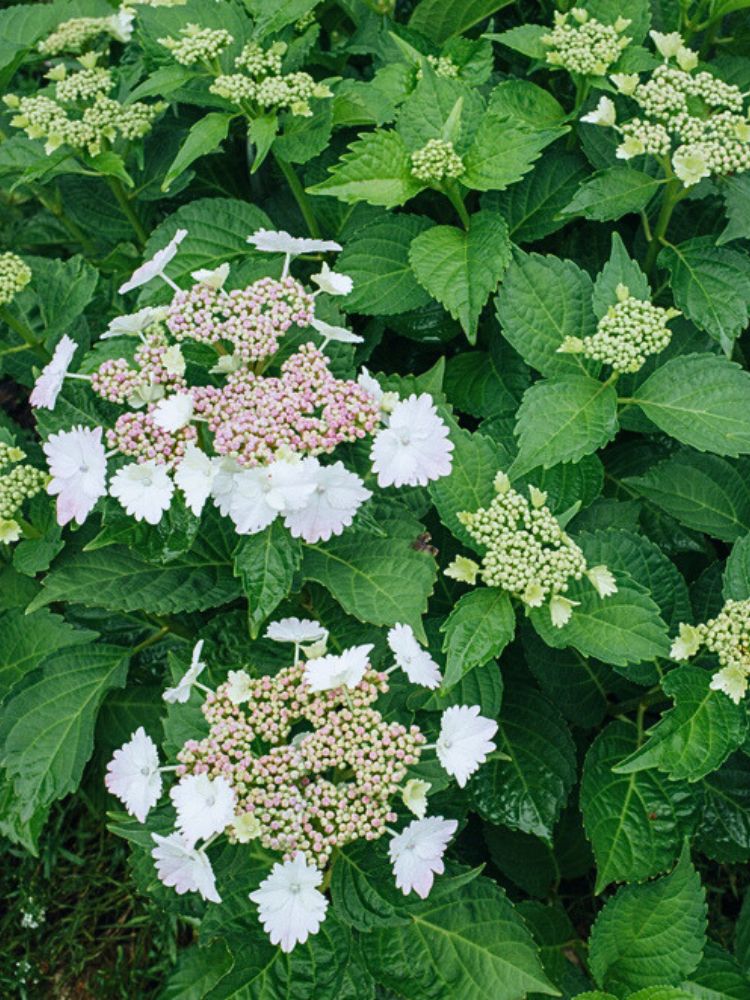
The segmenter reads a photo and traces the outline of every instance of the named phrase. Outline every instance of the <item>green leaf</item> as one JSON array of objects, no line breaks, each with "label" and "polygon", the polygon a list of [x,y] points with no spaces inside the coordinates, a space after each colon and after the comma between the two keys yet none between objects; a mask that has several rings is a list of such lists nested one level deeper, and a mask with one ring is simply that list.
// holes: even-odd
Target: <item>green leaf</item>
[{"label": "green leaf", "polygon": [[572,646],[581,653],[618,666],[650,661],[669,654],[669,640],[666,625],[660,616],[658,607],[647,593],[627,578],[617,575],[618,592],[602,600],[588,581],[572,582],[566,596],[581,603],[575,608],[568,623],[561,628],[552,627],[548,607],[532,610],[530,616],[533,626],[546,643],[557,648]]},{"label": "green leaf", "polygon": [[659,368],[636,389],[633,397],[647,417],[663,431],[683,443],[700,450],[733,457],[750,452],[750,375],[738,365],[723,358],[708,354],[691,354],[673,358]]},{"label": "green leaf", "polygon": [[505,689],[498,724],[497,748],[511,758],[507,760],[491,759],[481,768],[471,783],[471,794],[475,808],[486,820],[534,835],[551,844],[553,831],[577,776],[575,747],[566,724],[555,706],[531,685],[513,680]]},{"label": "green leaf", "polygon": [[316,0],[246,0],[246,5],[252,16],[255,23],[255,32],[259,39],[274,34],[303,17],[316,6]]},{"label": "green leaf", "polygon": [[509,79],[500,82],[492,90],[488,105],[489,114],[501,118],[508,117],[535,128],[557,126],[564,122],[566,114],[559,102],[546,90],[527,80]]},{"label": "green leaf", "polygon": [[488,418],[514,415],[529,381],[529,371],[524,362],[502,337],[496,336],[492,339],[489,351],[466,351],[449,358],[446,365],[445,390],[449,401],[456,409],[474,416]]},{"label": "green leaf", "polygon": [[716,771],[706,776],[701,783],[703,792],[703,810],[696,838],[696,846],[708,857],[722,863],[747,862],[750,858],[750,759],[743,753],[735,753]]},{"label": "green leaf", "polygon": [[743,535],[733,546],[725,566],[723,578],[723,599],[745,600],[750,597],[750,535]]},{"label": "green leaf", "polygon": [[372,205],[392,208],[404,203],[424,189],[424,184],[412,176],[408,151],[401,137],[394,131],[376,130],[368,133],[364,133],[348,147],[348,151],[332,169],[327,179],[307,189],[308,193],[314,195],[329,195],[349,204],[364,201]]},{"label": "green leaf", "polygon": [[613,721],[600,733],[587,752],[582,775],[580,800],[585,829],[594,851],[597,865],[596,893],[600,892],[612,881],[636,882],[660,873],[671,867],[678,856],[685,837],[691,835],[696,824],[699,801],[693,786],[683,781],[670,781],[653,769],[625,775],[613,772],[613,767],[638,747],[637,727],[630,722]]},{"label": "green leaf", "polygon": [[357,930],[367,932],[379,927],[404,925],[409,923],[409,917],[400,912],[403,896],[395,887],[391,866],[384,852],[379,851],[370,844],[362,841],[349,845],[338,853],[331,880],[331,896],[337,917]]},{"label": "green leaf", "polygon": [[81,256],[77,255],[66,260],[29,257],[27,261],[32,270],[32,281],[25,292],[33,294],[40,316],[44,337],[50,342],[69,331],[69,327],[77,321],[93,297],[99,278],[98,271]]},{"label": "green leaf", "polygon": [[643,475],[624,478],[624,485],[640,494],[686,526],[729,542],[735,541],[750,530],[750,464],[745,461],[736,463],[714,456],[682,450],[670,458],[653,466]]},{"label": "green leaf", "polygon": [[0,614],[0,628],[3,638],[0,648],[0,701],[4,700],[15,684],[31,671],[40,667],[56,652],[70,646],[86,645],[98,637],[98,633],[85,629],[74,628],[60,616],[43,609],[31,615],[24,615],[21,610],[11,609]]},{"label": "green leaf", "polygon": [[743,973],[736,959],[717,944],[708,940],[700,965],[682,985],[686,992],[685,1000],[737,1000],[750,1000],[750,981]]},{"label": "green leaf", "polygon": [[670,282],[676,305],[691,320],[720,344],[726,353],[730,353],[734,339],[748,326],[750,294],[750,260],[744,252],[714,246],[714,237],[699,237],[676,246],[665,247],[659,254],[658,263],[670,272]]},{"label": "green leaf", "polygon": [[77,788],[86,762],[92,754],[94,727],[99,706],[107,691],[124,684],[130,650],[121,646],[98,644],[69,648],[48,659],[43,669],[6,703],[0,728],[0,762],[6,769],[18,799],[15,807],[21,820],[29,819],[35,811],[72,792]]},{"label": "green leaf", "polygon": [[396,519],[384,517],[378,520],[384,534],[382,538],[350,529],[340,537],[324,544],[305,545],[302,572],[305,579],[314,580],[328,589],[345,611],[361,621],[379,625],[410,624],[422,637],[421,615],[426,611],[428,598],[432,592],[437,572],[434,560],[429,554],[417,550],[413,544],[424,529],[420,523],[408,517]]},{"label": "green leaf", "polygon": [[618,428],[617,415],[617,394],[614,387],[583,375],[569,375],[536,382],[525,393],[517,414],[516,433],[519,439],[519,451],[512,467],[512,475],[522,475],[537,467],[549,468],[562,462],[575,462],[602,447],[615,437]]},{"label": "green leaf", "polygon": [[484,102],[477,90],[469,88],[460,80],[437,76],[428,65],[417,85],[403,104],[398,115],[396,129],[410,153],[422,148],[429,140],[439,137],[451,139],[459,154],[464,153],[474,137],[484,114]]},{"label": "green leaf", "polygon": [[480,877],[445,896],[435,894],[424,902],[405,904],[401,912],[411,920],[410,925],[375,929],[368,938],[364,952],[366,961],[376,980],[409,1000],[450,997],[454,1000],[517,1000],[530,991],[547,995],[559,995],[544,973],[530,933],[503,891],[488,879]]},{"label": "green leaf", "polygon": [[706,923],[705,893],[685,847],[677,865],[671,874],[646,884],[623,887],[607,902],[594,923],[590,937],[589,964],[598,985],[620,993],[650,986],[677,985],[698,967],[704,947]]},{"label": "green leaf", "polygon": [[257,638],[261,626],[292,589],[293,579],[301,564],[302,552],[300,540],[293,538],[278,520],[263,531],[242,539],[234,555],[234,573],[241,578],[243,591],[248,600],[248,619],[252,638]]},{"label": "green leaf", "polygon": [[371,224],[356,232],[346,244],[337,261],[337,269],[353,278],[354,289],[342,304],[345,310],[368,315],[390,315],[416,309],[429,303],[429,296],[417,282],[409,264],[409,250],[412,240],[419,234],[430,228],[431,222],[427,217],[401,214],[396,218],[387,218]]},{"label": "green leaf", "polygon": [[461,34],[491,15],[509,4],[511,0],[466,0],[459,5],[451,0],[420,0],[410,18],[409,27],[419,32],[437,44],[441,44],[453,36]]},{"label": "green leaf", "polygon": [[529,171],[544,149],[567,132],[567,127],[532,129],[513,118],[496,116],[488,113],[480,127],[474,141],[463,159],[465,169],[458,181],[467,188],[483,191],[504,189],[521,179]]},{"label": "green leaf", "polygon": [[503,335],[527,363],[546,376],[577,373],[587,370],[577,355],[556,353],[566,336],[586,337],[595,333],[596,321],[591,305],[593,286],[588,274],[571,261],[564,261],[555,257],[517,252],[507,270],[496,299],[497,313]]},{"label": "green leaf", "polygon": [[747,238],[750,234],[750,177],[743,174],[723,178],[721,187],[725,205],[725,210],[728,221],[726,226],[717,239],[717,244],[721,245],[736,239]]},{"label": "green leaf", "polygon": [[648,738],[644,745],[633,753],[614,769],[619,773],[626,774],[654,767],[666,773],[674,780],[685,779],[693,783],[718,768],[730,754],[742,744],[747,732],[747,720],[743,705],[737,706],[724,693],[710,689],[711,672],[688,664],[679,667],[668,674],[662,683],[665,694],[674,699],[675,705],[665,712],[659,722],[648,731]]},{"label": "green leaf", "polygon": [[554,650],[547,646],[530,626],[525,625],[521,633],[526,661],[531,673],[543,691],[569,722],[587,728],[598,725],[604,717],[607,707],[607,683],[611,669],[599,662],[589,660],[573,649]]},{"label": "green leaf", "polygon": [[599,171],[584,181],[570,202],[563,210],[563,214],[568,216],[579,215],[591,220],[600,221],[616,220],[627,214],[639,212],[646,207],[663,182],[642,172],[626,166],[616,166]]},{"label": "green leaf", "polygon": [[219,151],[221,144],[227,136],[230,123],[235,116],[231,113],[210,112],[206,114],[191,127],[185,140],[165,174],[161,187],[161,191],[168,191],[173,181],[179,177],[196,159],[213,152]]},{"label": "green leaf", "polygon": [[418,282],[459,321],[470,342],[475,343],[479,317],[486,302],[500,280],[510,260],[511,246],[507,226],[501,216],[486,210],[472,215],[468,231],[449,226],[436,226],[415,237],[411,244],[409,260]]},{"label": "green leaf", "polygon": [[489,33],[485,36],[531,58],[544,60],[547,50],[541,40],[543,36],[549,33],[549,28],[543,25],[533,24],[523,24],[500,33]]},{"label": "green leaf", "polygon": [[549,151],[536,165],[533,171],[503,192],[489,192],[481,197],[482,208],[497,209],[506,219],[511,237],[516,244],[523,244],[539,240],[563,227],[568,220],[559,218],[559,213],[569,202],[579,184],[588,173],[587,162],[580,154],[562,151],[557,148]]},{"label": "green leaf", "polygon": [[648,280],[636,262],[630,258],[618,233],[613,233],[610,257],[597,277],[595,283],[592,303],[594,311],[598,319],[602,318],[610,307],[617,302],[616,288],[620,284],[625,285],[633,297],[643,300],[650,300],[651,294]]},{"label": "green leaf", "polygon": [[456,684],[462,677],[475,667],[480,667],[490,659],[497,658],[513,637],[515,629],[515,614],[507,593],[496,588],[480,588],[463,595],[454,606],[450,614],[441,626],[441,632],[445,633],[442,649],[448,655],[443,686],[449,688]]},{"label": "green leaf", "polygon": [[180,955],[177,967],[171,974],[158,1000],[202,1000],[206,995],[232,967],[233,960],[224,940],[218,940],[205,947],[192,946],[183,950]]}]

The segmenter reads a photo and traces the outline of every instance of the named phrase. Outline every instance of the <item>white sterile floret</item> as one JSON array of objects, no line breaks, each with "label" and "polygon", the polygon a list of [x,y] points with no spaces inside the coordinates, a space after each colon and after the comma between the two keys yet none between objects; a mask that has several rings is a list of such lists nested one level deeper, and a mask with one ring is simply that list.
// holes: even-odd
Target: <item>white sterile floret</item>
[{"label": "white sterile floret", "polygon": [[169,703],[186,703],[189,699],[193,687],[206,665],[201,659],[204,640],[200,639],[195,645],[192,653],[190,666],[176,686],[167,689],[162,693],[163,700]]},{"label": "white sterile floret", "polygon": [[102,428],[85,428],[81,426],[75,426],[68,431],[61,431],[51,435],[43,446],[52,478],[47,487],[48,494],[57,496],[56,510],[58,523],[63,526],[73,519],[80,525],[84,522],[100,497],[106,493],[106,454],[101,440]]},{"label": "white sterile floret", "polygon": [[628,96],[632,96],[636,89],[639,83],[639,76],[636,74],[626,74],[621,73],[617,74],[612,74],[610,78],[612,82],[621,94]]},{"label": "white sterile floret", "polygon": [[56,345],[51,361],[42,370],[37,378],[29,399],[32,407],[53,410],[67,374],[72,358],[77,348],[76,344],[68,335],[64,335]]},{"label": "white sterile floret", "polygon": [[264,229],[260,229],[247,238],[247,242],[253,245],[257,250],[266,252],[281,253],[291,256],[296,256],[301,254],[333,251],[337,252],[342,250],[341,245],[333,241],[293,237],[287,231],[272,231]]},{"label": "white sterile floret", "polygon": [[364,342],[364,338],[354,333],[345,327],[330,324],[314,317],[311,321],[312,326],[323,338],[323,343],[320,347],[324,348],[330,341],[352,344],[360,343]]},{"label": "white sterile floret", "polygon": [[313,692],[317,692],[346,687],[352,690],[360,683],[369,664],[369,655],[373,648],[373,644],[365,644],[346,649],[339,655],[330,654],[306,661],[304,676],[306,682]]},{"label": "white sterile floret", "polygon": [[410,779],[403,788],[402,793],[402,800],[405,806],[420,819],[425,817],[427,806],[427,794],[432,786],[429,782],[418,779]]},{"label": "white sterile floret", "polygon": [[459,555],[445,568],[444,573],[448,577],[471,586],[475,585],[477,576],[480,571],[480,565],[474,560],[468,557]]},{"label": "white sterile floret", "polygon": [[438,688],[442,679],[439,667],[429,654],[418,642],[411,627],[405,624],[398,624],[389,630],[387,637],[388,644],[394,655],[396,663],[407,675],[411,682],[431,689]]},{"label": "white sterile floret", "polygon": [[165,247],[159,250],[149,259],[133,272],[130,279],[120,286],[119,293],[124,294],[147,283],[157,276],[171,284],[165,276],[165,270],[167,266],[176,255],[180,244],[188,234],[186,229],[178,229],[174,236]]},{"label": "white sterile floret", "polygon": [[235,497],[238,477],[245,471],[245,467],[239,464],[234,458],[222,457],[218,461],[214,478],[211,488],[211,494],[216,506],[224,517],[228,515]]},{"label": "white sterile floret", "polygon": [[326,262],[322,262],[321,271],[311,276],[311,280],[318,286],[320,292],[336,296],[345,296],[351,293],[353,286],[353,279],[348,275],[331,270]]},{"label": "white sterile floret", "polygon": [[739,665],[731,665],[722,668],[714,674],[709,685],[712,690],[723,692],[737,705],[741,702],[748,688],[748,672]]},{"label": "white sterile floret", "polygon": [[388,426],[380,430],[373,441],[370,455],[379,486],[425,486],[429,482],[449,474],[451,469],[453,444],[449,438],[449,429],[439,416],[429,394],[413,395],[397,403],[392,409]]},{"label": "white sterile floret", "polygon": [[110,483],[110,495],[118,499],[128,514],[134,516],[137,521],[143,520],[152,525],[159,523],[165,511],[169,508],[174,490],[174,484],[163,464],[158,464],[153,458],[141,463],[129,463],[116,472]]},{"label": "white sterile floret", "polygon": [[210,457],[191,440],[187,446],[174,474],[174,479],[177,486],[183,493],[186,505],[194,515],[199,516],[207,499],[211,494],[215,479],[218,474],[221,460],[215,457]]},{"label": "white sterile floret", "polygon": [[581,122],[602,126],[614,126],[616,122],[616,109],[613,101],[605,96],[601,96],[595,109],[580,118]]},{"label": "white sterile floret", "polygon": [[672,166],[675,174],[682,182],[685,187],[693,186],[711,173],[709,162],[703,150],[698,146],[682,146],[676,150],[672,157]]},{"label": "white sterile floret", "polygon": [[464,787],[468,779],[486,759],[487,755],[495,749],[495,744],[491,741],[498,729],[496,721],[481,716],[479,706],[452,706],[443,713],[439,738],[436,745],[437,756],[444,770],[455,778],[459,787]]},{"label": "white sterile floret", "polygon": [[323,878],[322,872],[308,862],[302,852],[297,852],[293,860],[275,864],[270,874],[248,898],[258,905],[260,920],[273,945],[279,945],[284,952],[290,952],[299,943],[304,943],[311,934],[316,934],[325,917],[328,901],[318,888]]},{"label": "white sterile floret", "polygon": [[414,820],[390,841],[389,852],[397,887],[406,895],[413,890],[421,899],[426,899],[431,891],[435,874],[442,874],[444,870],[443,856],[449,841],[456,831],[458,825],[456,820],[446,820],[440,816]]},{"label": "white sterile floret", "polygon": [[586,570],[586,576],[594,587],[601,598],[605,598],[616,593],[618,589],[615,578],[611,571],[604,565],[597,565]]},{"label": "white sterile floret", "polygon": [[315,490],[319,464],[316,458],[309,457],[298,461],[277,460],[267,467],[259,466],[241,471],[234,479],[232,496],[228,512],[239,534],[256,533],[271,524],[278,514],[301,509],[308,501]]},{"label": "white sterile floret", "polygon": [[119,336],[136,336],[153,324],[163,321],[167,316],[169,311],[168,307],[146,307],[136,312],[117,317],[111,320],[106,331],[100,336],[101,340],[108,339]]},{"label": "white sterile floret", "polygon": [[224,777],[211,778],[205,773],[186,775],[170,789],[170,797],[177,812],[177,826],[188,844],[193,847],[197,841],[207,839],[216,833],[220,833],[233,821],[236,803],[235,792]]},{"label": "white sterile floret", "polygon": [[307,499],[304,506],[284,513],[284,523],[294,537],[300,537],[309,543],[328,540],[333,536],[341,535],[345,527],[350,526],[358,509],[372,494],[357,475],[347,469],[341,461],[329,466],[318,465],[314,480],[314,489]]},{"label": "white sterile floret", "polygon": [[194,404],[192,396],[185,392],[179,392],[163,398],[156,404],[152,413],[152,419],[157,426],[168,432],[173,433],[183,428],[189,424],[193,416]]},{"label": "white sterile floret", "polygon": [[702,644],[703,640],[703,634],[700,629],[688,624],[681,623],[679,627],[679,633],[677,638],[673,642],[671,646],[670,653],[671,658],[679,661],[686,660],[693,656],[698,650]]},{"label": "white sterile floret", "polygon": [[233,836],[236,841],[240,843],[248,843],[261,835],[263,828],[257,816],[253,813],[246,812],[240,815],[235,816],[231,830]]},{"label": "white sterile floret", "polygon": [[156,864],[158,878],[164,885],[174,888],[179,896],[187,892],[198,892],[203,899],[219,904],[221,900],[216,888],[215,878],[210,862],[204,850],[189,845],[179,833],[173,833],[166,837],[153,833],[152,837],[156,845],[150,853]]},{"label": "white sterile floret", "polygon": [[684,41],[679,32],[661,33],[652,29],[649,34],[655,46],[661,55],[666,59],[675,57],[680,50],[684,47]]},{"label": "white sterile floret", "polygon": [[226,692],[227,696],[233,704],[238,705],[248,701],[252,692],[251,679],[245,670],[229,670],[227,678]]},{"label": "white sterile floret", "polygon": [[191,277],[197,282],[208,286],[214,289],[221,289],[225,283],[229,275],[230,267],[229,263],[224,263],[214,269],[201,269],[191,272]]},{"label": "white sterile floret", "polygon": [[162,778],[159,767],[158,751],[156,745],[141,726],[131,736],[130,740],[117,750],[108,764],[105,779],[105,785],[109,791],[123,802],[128,813],[143,823],[151,809],[159,799],[162,789]]},{"label": "white sterile floret", "polygon": [[568,623],[572,615],[573,608],[580,605],[580,602],[571,600],[560,595],[556,594],[551,597],[549,604],[550,619],[553,626],[557,628],[561,628]]},{"label": "white sterile floret", "polygon": [[269,624],[265,634],[267,638],[277,642],[291,643],[297,645],[310,642],[315,643],[327,640],[329,634],[327,629],[315,621],[293,617],[288,617]]},{"label": "white sterile floret", "polygon": [[121,7],[116,13],[107,18],[105,22],[108,33],[116,40],[122,43],[126,43],[131,40],[133,33],[133,24],[135,17],[135,13],[131,10],[125,7]]}]

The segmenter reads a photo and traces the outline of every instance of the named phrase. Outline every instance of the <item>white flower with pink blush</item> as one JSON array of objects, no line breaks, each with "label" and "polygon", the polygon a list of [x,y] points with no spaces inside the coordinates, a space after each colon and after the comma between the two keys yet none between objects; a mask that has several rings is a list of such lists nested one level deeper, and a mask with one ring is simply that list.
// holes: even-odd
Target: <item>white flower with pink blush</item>
[{"label": "white flower with pink blush", "polygon": [[186,229],[178,229],[174,236],[165,247],[155,252],[153,256],[134,271],[130,279],[120,286],[119,293],[124,294],[147,283],[158,276],[177,291],[180,289],[166,276],[165,269],[176,255],[180,244],[188,234]]},{"label": "white flower with pink blush", "polygon": [[162,781],[156,744],[146,733],[143,727],[139,727],[132,735],[129,741],[116,751],[107,766],[105,781],[106,788],[124,804],[128,813],[143,823],[152,807],[157,803],[162,791]]},{"label": "white flower with pink blush", "polygon": [[318,890],[323,878],[322,872],[307,862],[303,853],[298,851],[293,860],[274,864],[271,873],[249,897],[258,906],[260,919],[273,945],[279,945],[284,952],[291,952],[297,943],[304,943],[309,935],[317,933],[325,917],[328,901],[323,893]]},{"label": "white flower with pink blush", "polygon": [[86,428],[82,426],[75,426],[67,431],[61,431],[51,435],[42,446],[48,462],[51,479],[46,492],[57,497],[57,520],[61,526],[74,519],[78,525],[82,524],[97,502],[106,492],[106,456],[102,440],[102,428]]},{"label": "white flower with pink blush", "polygon": [[442,678],[439,667],[426,650],[419,644],[411,627],[405,624],[398,624],[389,630],[387,637],[388,644],[394,655],[396,664],[405,672],[411,682],[434,690],[440,685]]},{"label": "white flower with pink blush", "polygon": [[152,525],[158,524],[165,511],[169,508],[174,490],[174,483],[168,474],[166,466],[150,459],[142,463],[129,463],[118,470],[112,478],[109,491],[112,496],[119,500],[125,511],[139,521],[143,520]]},{"label": "white flower with pink blush", "polygon": [[373,644],[364,644],[344,650],[340,655],[328,654],[306,662],[304,676],[306,682],[313,692],[318,692],[345,687],[352,689],[359,684],[369,664],[369,655],[373,648]]},{"label": "white flower with pink blush", "polygon": [[185,775],[179,782],[170,789],[170,797],[177,812],[177,827],[189,845],[193,846],[199,840],[204,840],[216,833],[220,833],[233,822],[236,803],[235,792],[226,779],[222,775],[212,779],[205,773]]},{"label": "white flower with pink blush", "polygon": [[314,478],[314,489],[302,508],[284,513],[284,523],[294,537],[301,537],[307,542],[328,541],[332,535],[340,535],[346,527],[350,526],[358,509],[372,494],[356,474],[346,469],[341,461],[329,466],[318,465]]},{"label": "white flower with pink blush", "polygon": [[378,486],[422,486],[451,473],[453,443],[449,440],[449,428],[438,415],[430,394],[411,395],[396,403],[390,414],[388,426],[380,430],[374,439],[370,454],[373,470],[377,475]]},{"label": "white flower with pink blush", "polygon": [[445,771],[455,778],[458,785],[463,788],[469,778],[479,767],[496,747],[492,739],[496,733],[498,727],[495,721],[482,716],[478,706],[452,706],[443,713],[440,732],[436,746],[437,757]]},{"label": "white flower with pink blush", "polygon": [[32,407],[53,410],[67,374],[73,356],[77,348],[76,344],[69,336],[64,335],[57,344],[51,360],[42,370],[37,378],[29,399]]},{"label": "white flower with pink blush", "polygon": [[441,816],[414,820],[390,841],[389,852],[397,887],[406,895],[413,890],[421,899],[426,899],[432,888],[435,874],[442,874],[444,870],[443,856],[449,841],[455,833],[458,825],[456,820],[446,820]]},{"label": "white flower with pink blush", "polygon": [[178,833],[173,833],[166,837],[153,833],[152,838],[156,845],[151,851],[151,855],[155,862],[159,879],[164,885],[174,888],[179,896],[187,892],[198,892],[204,900],[220,903],[221,899],[216,888],[215,877],[209,860],[204,850],[192,846]]}]

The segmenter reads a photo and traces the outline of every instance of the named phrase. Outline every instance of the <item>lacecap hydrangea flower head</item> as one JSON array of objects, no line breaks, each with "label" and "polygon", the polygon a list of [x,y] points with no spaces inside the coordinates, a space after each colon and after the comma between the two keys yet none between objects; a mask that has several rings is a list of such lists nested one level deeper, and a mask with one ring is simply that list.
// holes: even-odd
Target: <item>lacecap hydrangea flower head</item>
[{"label": "lacecap hydrangea flower head", "polygon": [[[171,704],[185,703],[196,690],[203,694],[202,712],[209,732],[187,740],[177,755],[177,765],[160,766],[157,747],[141,727],[111,759],[104,782],[141,823],[161,797],[167,773],[176,779],[168,791],[175,815],[175,831],[165,836],[153,833],[153,855],[159,879],[178,893],[195,892],[213,903],[222,902],[207,851],[220,836],[239,846],[255,840],[276,862],[250,898],[271,941],[287,952],[319,930],[329,904],[323,890],[337,849],[358,840],[377,841],[385,836],[397,888],[427,898],[436,875],[444,871],[443,855],[458,826],[456,820],[428,814],[430,785],[412,772],[427,754],[435,754],[442,769],[462,788],[495,748],[496,722],[481,715],[478,706],[452,706],[442,713],[437,741],[430,745],[417,724],[406,725],[380,712],[377,700],[389,691],[389,675],[401,670],[411,683],[432,688],[441,682],[440,670],[406,623],[395,625],[386,638],[395,662],[385,671],[371,664],[372,644],[355,645],[335,654],[326,652],[327,630],[314,621],[287,618],[268,626],[267,638],[290,647],[289,663],[273,675],[233,668],[214,690],[198,680],[204,666],[200,642],[184,677],[163,695]],[[399,804],[417,817],[401,826]]]},{"label": "lacecap hydrangea flower head", "polygon": [[[171,240],[140,266],[119,289],[123,295],[158,279],[171,288],[171,301],[163,307],[146,307],[113,320],[101,339],[119,338],[132,349],[102,362],[90,376],[70,371],[78,345],[64,336],[34,386],[31,405],[53,409],[67,378],[86,379],[95,394],[123,409],[109,428],[73,428],[53,434],[45,445],[52,475],[48,490],[58,497],[58,521],[82,523],[100,498],[109,492],[134,519],[157,525],[179,491],[190,511],[197,517],[211,501],[241,534],[253,534],[280,518],[292,535],[312,544],[343,533],[373,492],[360,475],[332,456],[339,445],[367,442],[376,487],[422,486],[450,473],[453,444],[429,394],[413,394],[404,399],[385,391],[364,368],[357,379],[335,376],[326,350],[331,343],[358,344],[363,338],[316,315],[322,301],[334,302],[352,291],[352,279],[324,263],[311,277],[312,290],[290,273],[291,261],[301,254],[321,254],[341,250],[338,243],[260,229],[247,239],[258,251],[284,255],[281,276],[261,277],[245,287],[229,288],[230,265],[193,272],[191,287],[183,289],[166,273],[188,232],[178,229]],[[214,360],[188,369],[183,349],[200,343]],[[306,330],[311,338],[279,356],[285,339]]]},{"label": "lacecap hydrangea flower head", "polygon": [[551,621],[555,627],[562,627],[569,621],[577,602],[565,597],[571,581],[587,578],[602,599],[616,592],[617,588],[613,574],[603,565],[589,567],[581,549],[565,531],[546,505],[546,494],[531,485],[528,498],[513,488],[507,475],[501,471],[495,477],[495,496],[489,506],[473,512],[459,512],[458,518],[483,551],[481,565],[461,555],[446,569],[446,574],[462,582],[473,584],[478,574],[487,586],[503,588],[529,608],[548,607]]},{"label": "lacecap hydrangea flower head", "polygon": [[740,703],[746,693],[750,676],[750,599],[738,600],[726,600],[717,617],[696,626],[683,623],[679,625],[679,632],[671,647],[671,656],[678,661],[690,659],[702,648],[717,657],[720,668],[713,676],[710,685],[711,689],[723,692],[736,704]]}]

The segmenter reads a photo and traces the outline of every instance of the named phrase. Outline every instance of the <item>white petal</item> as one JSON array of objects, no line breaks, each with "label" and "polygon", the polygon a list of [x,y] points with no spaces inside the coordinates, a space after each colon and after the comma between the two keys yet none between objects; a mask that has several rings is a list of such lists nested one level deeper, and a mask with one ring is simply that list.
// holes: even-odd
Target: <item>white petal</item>
[{"label": "white petal", "polygon": [[260,919],[273,944],[278,944],[284,952],[291,952],[297,943],[304,943],[310,934],[315,934],[324,920],[328,904],[326,897],[317,888],[322,880],[322,873],[308,862],[300,851],[293,860],[275,864],[270,874],[249,897],[259,908]]},{"label": "white petal", "polygon": [[496,749],[492,739],[497,731],[497,722],[480,715],[479,706],[452,706],[443,713],[440,733],[436,746],[437,756],[444,769],[455,778],[459,787],[464,787],[468,779],[486,759],[487,755]]},{"label": "white petal", "polygon": [[169,508],[174,490],[174,485],[164,465],[157,464],[155,460],[149,460],[143,463],[131,463],[122,467],[113,477],[110,486],[110,494],[118,499],[128,514],[153,525],[159,522],[164,512]]}]

